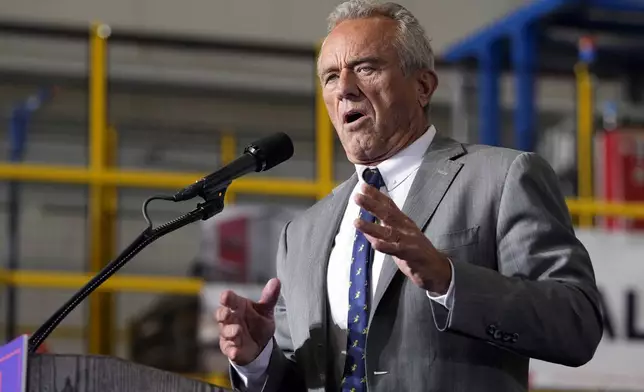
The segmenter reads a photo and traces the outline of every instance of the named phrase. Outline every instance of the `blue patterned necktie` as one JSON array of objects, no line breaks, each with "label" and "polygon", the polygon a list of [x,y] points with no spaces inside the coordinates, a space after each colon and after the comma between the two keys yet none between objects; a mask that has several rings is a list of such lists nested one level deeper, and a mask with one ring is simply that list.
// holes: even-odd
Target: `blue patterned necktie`
[{"label": "blue patterned necktie", "polygon": [[[370,285],[370,265],[373,257],[371,245],[363,234],[356,230],[354,241],[350,274],[347,345],[345,365],[342,382],[342,392],[367,392],[365,361],[365,352],[371,294]],[[378,189],[385,185],[383,179],[378,169],[366,169],[363,174],[364,181]],[[359,218],[371,222],[375,222],[375,216],[361,208]]]}]

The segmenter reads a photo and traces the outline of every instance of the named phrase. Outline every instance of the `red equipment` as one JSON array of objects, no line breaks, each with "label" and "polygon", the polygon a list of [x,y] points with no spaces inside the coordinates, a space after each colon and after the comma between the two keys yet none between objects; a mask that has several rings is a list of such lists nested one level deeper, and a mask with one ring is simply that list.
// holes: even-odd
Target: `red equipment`
[{"label": "red equipment", "polygon": [[[609,202],[644,202],[644,129],[631,128],[607,131],[596,135],[596,186],[597,198]],[[605,217],[598,220],[601,226],[610,230],[644,230],[644,219],[637,219],[617,217]]]}]

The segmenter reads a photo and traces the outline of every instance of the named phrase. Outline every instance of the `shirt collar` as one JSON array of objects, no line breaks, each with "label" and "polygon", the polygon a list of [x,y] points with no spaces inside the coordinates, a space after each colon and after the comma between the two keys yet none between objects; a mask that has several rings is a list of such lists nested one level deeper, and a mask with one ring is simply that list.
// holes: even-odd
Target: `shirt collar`
[{"label": "shirt collar", "polygon": [[[384,180],[387,191],[391,192],[416,170],[421,164],[425,154],[432,142],[436,133],[435,127],[432,124],[423,135],[411,144],[391,157],[377,165],[376,167],[380,172]],[[363,176],[363,172],[368,169],[373,167],[357,164],[355,166],[359,182],[364,184]]]}]

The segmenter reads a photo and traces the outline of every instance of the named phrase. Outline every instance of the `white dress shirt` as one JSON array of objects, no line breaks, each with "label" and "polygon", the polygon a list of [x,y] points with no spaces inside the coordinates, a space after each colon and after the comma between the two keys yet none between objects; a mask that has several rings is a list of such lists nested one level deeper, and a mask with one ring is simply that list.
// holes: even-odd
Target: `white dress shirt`
[{"label": "white dress shirt", "polygon": [[[355,232],[354,221],[359,215],[360,208],[354,201],[355,194],[359,192],[363,182],[363,172],[370,167],[355,164],[358,177],[358,182],[352,192],[338,231],[334,240],[334,245],[329,260],[327,278],[327,288],[328,298],[336,343],[342,347],[346,345],[346,333],[348,322],[348,298],[350,275],[351,257]],[[406,148],[376,166],[383,178],[385,186],[381,191],[389,196],[395,203],[398,208],[402,209],[410,189],[423,159],[424,154],[430,145],[436,133],[434,126],[430,126],[422,136]],[[265,374],[273,347],[272,339],[256,359],[247,366],[240,366],[232,364],[247,388],[251,389],[260,388],[265,379]],[[385,256],[382,252],[374,251],[371,269],[371,279],[370,283],[373,299]],[[452,280],[446,295],[434,295],[428,292],[428,298],[435,301],[448,308],[452,309],[453,297],[453,285],[454,277],[452,273]]]}]

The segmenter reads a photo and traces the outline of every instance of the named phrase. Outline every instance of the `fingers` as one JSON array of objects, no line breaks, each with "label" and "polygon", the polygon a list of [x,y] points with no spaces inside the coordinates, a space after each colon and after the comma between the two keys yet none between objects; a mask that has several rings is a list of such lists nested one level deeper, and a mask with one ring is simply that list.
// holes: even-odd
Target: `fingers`
[{"label": "fingers", "polygon": [[234,313],[230,308],[222,307],[218,308],[215,315],[219,328],[221,336],[226,338],[233,337],[232,330],[236,331],[238,333],[243,331],[244,325],[243,320],[238,316],[240,314]]},{"label": "fingers", "polygon": [[232,361],[241,365],[243,365],[247,362],[246,355],[246,351],[243,346],[241,337],[235,340],[225,339],[220,337],[219,342],[220,349],[225,356]]},{"label": "fingers", "polygon": [[[221,306],[216,310],[215,315],[219,329],[219,343],[221,351],[231,360],[241,365],[248,363],[254,359],[259,353],[259,342],[265,343],[274,333],[274,323],[272,317],[272,310],[275,306],[280,288],[280,283],[276,278],[268,282],[262,293],[262,303],[255,303],[248,299],[240,296],[229,290],[223,292],[220,298]],[[270,318],[268,313],[262,314],[257,311],[263,307],[270,308]]]},{"label": "fingers", "polygon": [[216,313],[216,318],[218,323],[219,329],[220,340],[228,341],[236,346],[240,346],[242,342],[241,338],[244,331],[243,327],[240,322],[239,317],[228,308],[224,307],[220,307]]},{"label": "fingers", "polygon": [[400,252],[401,247],[400,247],[399,243],[393,242],[389,242],[375,237],[365,233],[365,237],[370,243],[373,249],[377,251],[385,254],[394,255],[398,255]]},{"label": "fingers", "polygon": [[374,223],[370,222],[360,219],[355,219],[354,225],[357,229],[363,233],[371,236],[378,239],[393,243],[399,242],[401,238],[401,234],[400,230],[396,229],[391,226],[384,226]]},{"label": "fingers", "polygon": [[[241,313],[236,313],[232,308],[222,305],[215,311],[215,318],[218,324],[220,332],[220,337],[228,340],[232,340],[239,344],[237,337],[239,335],[243,332],[244,325],[242,317],[240,317]],[[231,303],[231,294],[236,296],[234,293],[230,292],[230,294],[222,295],[222,302]]]},{"label": "fingers", "polygon": [[240,358],[242,358],[243,354],[243,350],[236,344],[230,340],[220,339],[219,342],[220,349],[224,355],[232,361],[236,363],[240,362]]},{"label": "fingers", "polygon": [[364,234],[374,250],[387,254],[394,255],[398,255],[402,249],[401,242],[402,236],[400,231],[389,226],[384,226],[358,219],[355,223],[356,228]]},{"label": "fingers", "polygon": [[361,193],[369,196],[377,200],[383,202],[390,198],[389,197],[376,188],[367,184],[362,184],[361,189]]},{"label": "fingers", "polygon": [[382,222],[387,225],[395,225],[404,224],[406,217],[390,198],[378,190],[371,186],[364,184],[362,188],[362,193],[357,193],[354,199],[358,205],[368,211],[376,217]]},{"label": "fingers", "polygon": [[240,319],[238,314],[234,313],[231,309],[221,306],[216,313],[219,329],[219,343],[220,349],[225,356],[236,363],[246,361],[250,351],[253,351],[252,343],[248,336],[248,332]]},{"label": "fingers", "polygon": [[225,290],[220,297],[220,304],[225,307],[229,308],[234,311],[243,309],[243,307],[247,299],[244,298],[236,294],[230,290]]},{"label": "fingers", "polygon": [[228,324],[233,323],[235,318],[233,313],[231,309],[223,306],[218,308],[215,314],[215,318],[218,323],[223,324]]},{"label": "fingers", "polygon": [[223,326],[220,331],[220,336],[225,339],[233,342],[238,345],[242,344],[241,343],[241,338],[244,331],[241,325],[237,324],[229,324]]},{"label": "fingers", "polygon": [[235,363],[242,366],[246,365],[253,360],[247,357],[249,356],[244,349],[239,344],[235,344],[232,340],[219,339],[219,348],[224,355],[229,359]]}]

